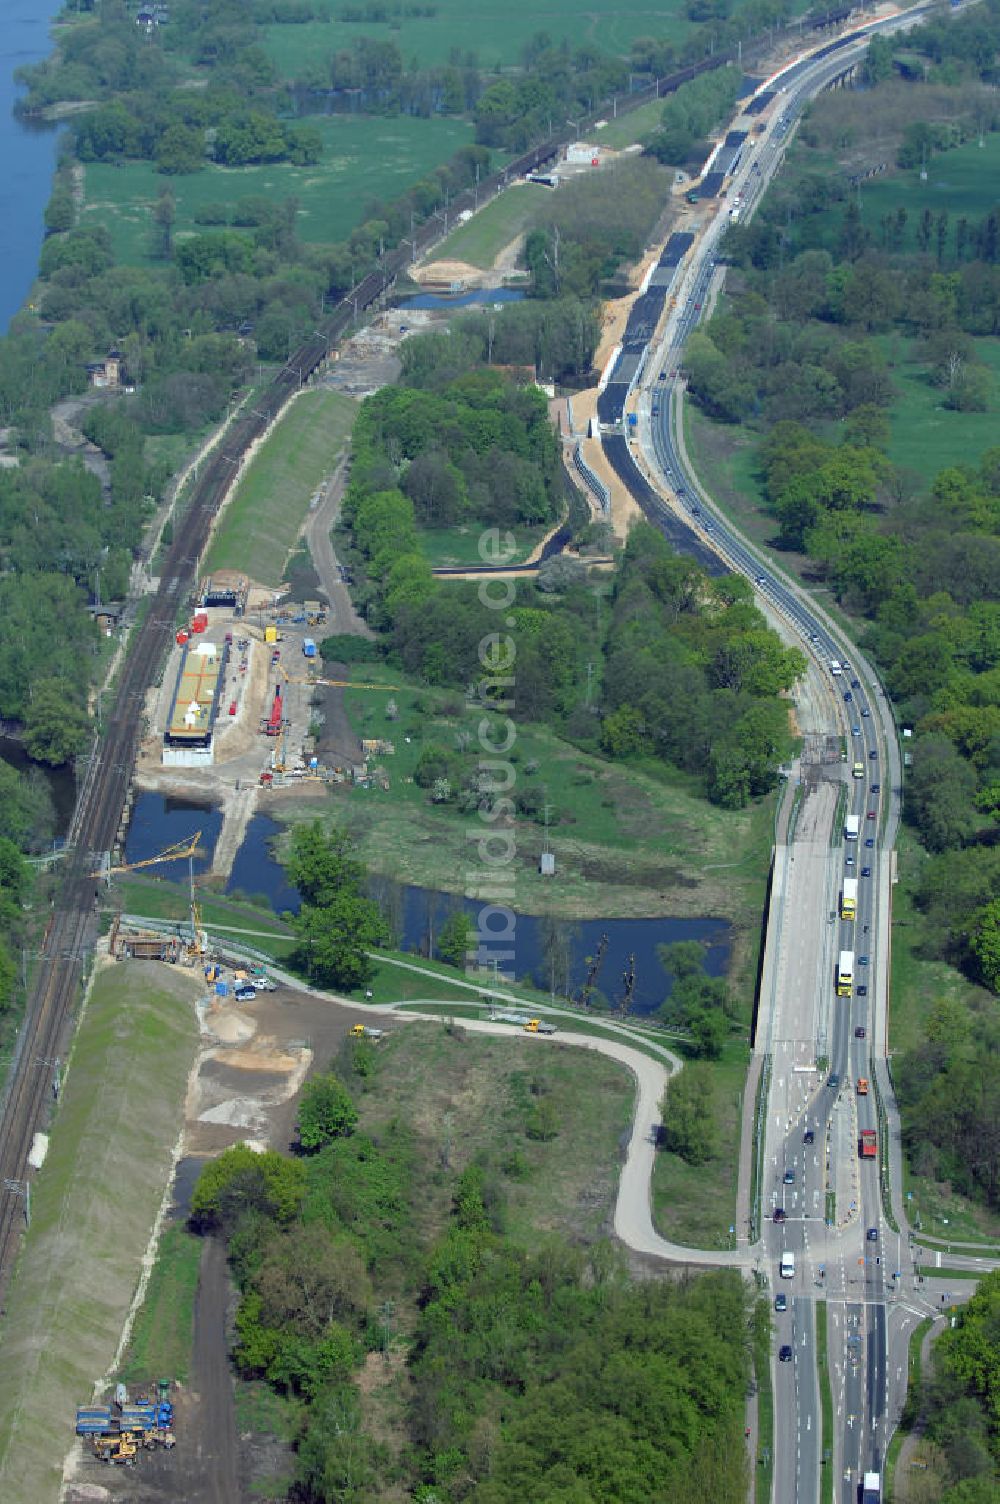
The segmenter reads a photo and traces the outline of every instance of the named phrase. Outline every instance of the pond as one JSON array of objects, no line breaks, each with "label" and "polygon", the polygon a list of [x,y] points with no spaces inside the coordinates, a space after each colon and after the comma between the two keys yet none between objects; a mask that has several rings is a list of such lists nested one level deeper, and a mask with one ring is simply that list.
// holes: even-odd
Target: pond
[{"label": "pond", "polygon": [[[557,993],[576,995],[584,983],[591,960],[597,954],[603,934],[608,938],[595,988],[613,1005],[623,996],[625,970],[634,963],[633,1013],[643,1014],[655,1010],[670,992],[670,982],[660,962],[656,947],[682,940],[698,940],[706,946],[706,971],[713,976],[723,976],[729,960],[730,928],[724,920],[708,918],[680,919],[662,918],[559,920],[554,923],[539,915],[516,914],[512,938],[513,960],[501,960],[501,971],[548,989],[553,982]],[[220,812],[146,792],[136,800],[126,844],[126,860],[137,862],[201,830],[206,856],[195,863],[195,872],[207,870],[221,823]],[[483,905],[454,894],[442,893],[374,877],[370,889],[387,917],[397,949],[425,953],[429,932],[436,936],[449,914],[461,905],[475,920]],[[270,847],[283,828],[266,814],[251,819],[225,891],[267,898],[275,912],[297,911],[300,899]],[[179,866],[154,870],[179,881],[186,875]]]},{"label": "pond", "polygon": [[429,293],[423,293],[401,301],[398,305],[399,311],[414,310],[441,309],[472,306],[477,304],[496,305],[524,300],[526,296],[524,289],[506,288],[501,287],[476,289],[453,295],[441,295]]}]

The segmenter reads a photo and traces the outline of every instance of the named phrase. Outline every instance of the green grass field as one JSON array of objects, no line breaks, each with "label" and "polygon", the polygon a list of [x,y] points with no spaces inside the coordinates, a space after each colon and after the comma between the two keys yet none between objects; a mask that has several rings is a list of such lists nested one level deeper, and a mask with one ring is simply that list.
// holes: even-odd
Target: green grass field
[{"label": "green grass field", "polygon": [[332,472],[348,438],[358,407],[353,399],[328,389],[309,390],[297,396],[244,474],[213,535],[205,565],[207,572],[223,568],[239,569],[259,584],[277,588],[283,579],[286,564],[308,511],[310,499],[324,477]]},{"label": "green grass field", "polygon": [[194,1312],[203,1242],[182,1225],[174,1224],[166,1228],[158,1244],[157,1255],[142,1305],[137,1314],[120,1378],[132,1385],[148,1385],[153,1378],[167,1377],[186,1383],[188,1378],[194,1327]]},{"label": "green grass field", "polygon": [[594,133],[594,139],[599,145],[618,150],[643,141],[660,127],[664,106],[664,99],[655,99],[630,111],[625,111],[616,117],[610,118],[604,126]]},{"label": "green grass field", "polygon": [[[421,551],[433,567],[455,567],[461,565],[481,566],[484,561],[478,545],[484,531],[481,523],[471,523],[448,528],[419,530],[419,544]],[[541,527],[519,527],[515,535],[516,549],[508,558],[509,563],[518,563],[526,560],[551,529],[551,524]]]},{"label": "green grass field", "polygon": [[471,125],[458,119],[309,117],[325,140],[321,161],[305,168],[282,163],[231,169],[212,165],[195,174],[169,178],[157,173],[150,162],[88,163],[85,170],[85,202],[81,222],[95,221],[106,225],[113,236],[117,261],[128,264],[146,264],[154,260],[151,211],[164,188],[169,187],[176,199],[175,239],[216,228],[195,223],[195,213],[209,205],[225,205],[230,211],[243,199],[260,195],[274,201],[293,196],[301,202],[296,231],[309,244],[342,241],[362,221],[365,205],[373,198],[394,198],[473,139]]},{"label": "green grass field", "polygon": [[625,54],[634,38],[644,35],[683,37],[694,28],[686,18],[681,0],[664,0],[663,5],[633,4],[612,0],[600,10],[583,11],[571,0],[475,0],[436,0],[432,18],[398,18],[382,24],[352,24],[333,19],[341,5],[331,0],[329,21],[315,21],[300,25],[273,25],[262,30],[263,46],[283,77],[294,77],[340,50],[351,48],[361,34],[396,43],[407,61],[413,59],[423,65],[445,63],[453,52],[475,55],[480,65],[488,68],[518,64],[524,43],[541,31],[557,43],[567,42],[571,47],[592,46],[613,54]]},{"label": "green grass field", "polygon": [[171,1151],[182,1123],[186,1081],[199,1042],[191,976],[152,964],[132,962],[100,972],[79,1026],[46,1161],[33,1186],[31,1228],[8,1296],[0,1371],[0,1497],[8,1504],[29,1504],[58,1496],[63,1455],[71,1444],[76,1405],[90,1400],[94,1384],[110,1366],[140,1273],[140,1265],[171,1168]]},{"label": "green grass field", "polygon": [[917,360],[905,359],[892,367],[891,375],[897,394],[891,409],[891,431],[889,454],[894,463],[916,473],[928,484],[940,470],[953,465],[974,464],[986,449],[997,443],[997,414],[1000,409],[1000,339],[980,338],[974,341],[978,358],[989,367],[993,376],[993,393],[989,411],[985,413],[951,411],[943,406],[943,390],[931,384],[924,366]]},{"label": "green grass field", "polygon": [[663,1237],[691,1246],[710,1249],[735,1247],[735,1240],[728,1230],[735,1225],[742,1101],[747,1069],[747,1046],[738,1040],[726,1045],[722,1059],[711,1064],[716,1097],[716,1118],[719,1128],[719,1153],[704,1165],[692,1166],[673,1153],[662,1148],[656,1155],[651,1190],[654,1226]]},{"label": "green grass field", "polygon": [[[361,1129],[369,1131],[400,1116],[416,1133],[426,1195],[424,1215],[433,1226],[443,1225],[449,1209],[452,1181],[440,1175],[443,1153],[452,1171],[459,1172],[481,1152],[505,1173],[507,1231],[520,1242],[533,1247],[548,1234],[589,1242],[609,1233],[619,1169],[619,1142],[631,1119],[634,1091],[632,1076],[624,1067],[595,1053],[573,1048],[531,1048],[531,1040],[451,1033],[439,1024],[411,1023],[395,1030],[380,1048],[375,1088],[361,1097]],[[551,1117],[552,1138],[533,1138],[528,1131],[540,1102]]]},{"label": "green grass field", "polygon": [[912,251],[917,249],[916,231],[926,208],[935,216],[947,211],[950,221],[948,251],[954,251],[954,223],[962,216],[977,218],[988,212],[996,201],[995,185],[1000,168],[1000,134],[986,134],[982,150],[975,140],[953,150],[931,157],[927,165],[927,180],[922,182],[918,171],[897,171],[861,184],[858,197],[863,222],[877,241],[880,236],[880,223],[883,217],[905,206],[907,222],[902,243],[902,250]]},{"label": "green grass field", "polygon": [[483,207],[471,219],[454,231],[435,249],[434,260],[457,260],[484,269],[492,268],[498,256],[510,242],[529,228],[540,211],[544,208],[549,190],[535,185],[521,183],[513,185]]}]

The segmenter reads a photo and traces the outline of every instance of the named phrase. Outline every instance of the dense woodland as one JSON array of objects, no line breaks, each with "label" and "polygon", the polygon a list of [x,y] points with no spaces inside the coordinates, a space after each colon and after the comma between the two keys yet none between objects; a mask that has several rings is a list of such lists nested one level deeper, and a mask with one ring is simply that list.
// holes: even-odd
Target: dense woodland
[{"label": "dense woodland", "polygon": [[[998,401],[991,375],[973,339],[1000,333],[1000,273],[996,209],[949,223],[945,214],[908,223],[905,209],[884,218],[877,233],[863,225],[848,179],[818,165],[832,149],[854,150],[861,163],[872,155],[871,132],[905,172],[999,124],[992,87],[1000,61],[1000,7],[990,3],[966,18],[907,34],[907,58],[920,57],[919,83],[894,77],[891,47],[875,48],[865,92],[828,95],[810,108],[795,155],[752,224],[730,232],[726,250],[734,265],[725,305],[690,345],[685,359],[693,397],[718,422],[742,425],[758,436],[756,456],[762,502],[775,521],[777,546],[805,558],[804,567],[865,623],[860,640],[878,663],[901,723],[913,730],[904,812],[926,851],[915,888],[922,954],[950,961],[992,993],[1000,988],[1000,448],[933,475],[919,476],[888,460],[893,383],[892,350],[910,349],[947,411],[993,411]],[[1000,1207],[999,1011],[942,1000],[931,1013],[923,1045],[893,1060],[911,1163],[923,1173]]]},{"label": "dense woodland", "polygon": [[[767,1323],[736,1274],[722,1273],[680,1283],[631,1281],[608,1247],[572,1248],[549,1236],[528,1253],[505,1233],[507,1191],[527,1172],[533,1105],[503,1150],[458,1169],[419,1140],[410,1127],[396,1120],[367,1135],[357,1132],[356,1093],[378,1090],[379,1055],[363,1042],[346,1044],[334,1073],[317,1076],[302,1096],[298,1158],[231,1148],[206,1167],[193,1195],[192,1216],[198,1228],[224,1236],[240,1292],[235,1359],[244,1376],[262,1378],[299,1410],[293,1497],[314,1504],[371,1500],[392,1487],[425,1504],[514,1504],[543,1495],[552,1504],[646,1504],[684,1497],[693,1468],[719,1504],[744,1499],[747,1485],[743,1414],[757,1323]],[[353,1380],[367,1357],[377,1364],[379,1351],[404,1358],[393,1425],[380,1424]]]},{"label": "dense woodland", "polygon": [[923,1378],[919,1391],[907,1393],[907,1411],[911,1426],[919,1409],[923,1413],[926,1438],[940,1451],[949,1485],[936,1496],[940,1504],[992,1504],[1000,1488],[1000,1273],[985,1274],[969,1302],[958,1310],[954,1325],[939,1338],[933,1349],[933,1372]]},{"label": "dense woodland", "polygon": [[[786,694],[805,666],[800,652],[784,648],[755,608],[749,583],[733,576],[712,580],[692,561],[678,557],[655,529],[641,524],[631,532],[611,589],[610,610],[599,610],[607,585],[589,581],[584,562],[554,561],[534,580],[520,580],[511,616],[516,655],[516,716],[546,723],[614,758],[656,760],[692,775],[715,802],[735,809],[774,787],[778,767],[791,751]],[[358,570],[357,598],[382,634],[381,651],[427,683],[464,689],[480,675],[479,643],[496,629],[493,611],[480,600],[476,586],[435,580],[418,543],[422,531],[470,520],[503,533],[556,518],[560,502],[558,449],[541,392],[492,370],[472,369],[456,377],[454,336],[408,340],[403,384],[366,400],[355,426],[352,472],[343,510],[341,542]],[[433,748],[425,775],[429,788],[445,779],[451,799],[477,799],[475,755],[467,749]],[[596,716],[583,705],[586,665],[596,648],[603,659],[603,691]],[[465,346],[476,357],[475,331]]]}]

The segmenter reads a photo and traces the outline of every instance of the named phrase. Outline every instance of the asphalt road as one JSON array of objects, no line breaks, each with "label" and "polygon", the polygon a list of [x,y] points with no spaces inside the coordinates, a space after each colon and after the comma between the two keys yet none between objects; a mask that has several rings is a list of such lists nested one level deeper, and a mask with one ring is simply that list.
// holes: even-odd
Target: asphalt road
[{"label": "asphalt road", "polygon": [[[856,1091],[858,1078],[877,1079],[892,1122],[898,1122],[885,1063],[889,902],[889,857],[899,819],[901,768],[893,716],[873,672],[811,598],[759,557],[698,486],[685,462],[679,422],[682,349],[722,282],[718,251],[733,209],[745,219],[766,190],[805,103],[861,56],[867,37],[794,64],[779,77],[764,132],[748,141],[728,196],[700,228],[660,342],[642,363],[635,392],[634,458],[647,484],[726,566],[753,579],[763,609],[797,638],[810,657],[812,725],[801,727],[814,750],[831,737],[846,747],[846,760],[832,768],[795,769],[805,788],[795,833],[776,851],[770,935],[775,936],[770,998],[763,998],[757,1045],[770,1059],[770,1079],[759,1191],[773,1292],[784,1286],[789,1308],[776,1316],[775,1347],[791,1346],[792,1361],[775,1363],[775,1500],[816,1504],[823,1465],[836,1468],[836,1498],[852,1502],[864,1470],[882,1471],[888,1437],[905,1393],[907,1314],[894,1306],[905,1290],[917,1295],[912,1257],[902,1234],[887,1248],[877,1161],[859,1161],[857,1145],[861,1130],[879,1127],[876,1094]],[[823,1438],[815,1340],[816,1315],[828,1318],[829,1368],[835,1420],[833,1437]],[[850,996],[836,996],[835,969],[840,952],[854,952]],[[856,918],[841,919],[839,900],[845,876],[859,879]],[[921,18],[915,12],[869,25],[868,30],[894,31]],[[781,1281],[777,1265],[785,1251],[796,1254],[795,1278]],[[845,812],[859,817],[860,838],[849,841],[841,823]],[[837,790],[847,801],[837,816]]]}]

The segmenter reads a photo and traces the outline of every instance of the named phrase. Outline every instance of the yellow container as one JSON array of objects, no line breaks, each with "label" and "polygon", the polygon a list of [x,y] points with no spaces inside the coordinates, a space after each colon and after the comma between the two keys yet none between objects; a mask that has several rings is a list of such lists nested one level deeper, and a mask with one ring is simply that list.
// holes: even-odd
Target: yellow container
[{"label": "yellow container", "polygon": [[278,636],[277,627],[273,625],[265,627],[264,636],[265,643],[272,644],[277,642]]}]

